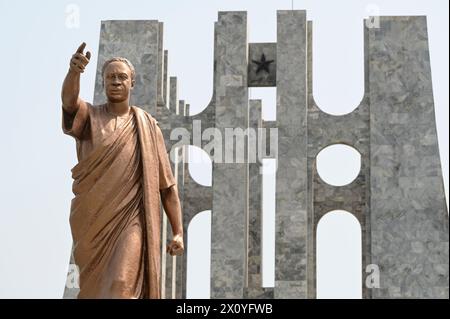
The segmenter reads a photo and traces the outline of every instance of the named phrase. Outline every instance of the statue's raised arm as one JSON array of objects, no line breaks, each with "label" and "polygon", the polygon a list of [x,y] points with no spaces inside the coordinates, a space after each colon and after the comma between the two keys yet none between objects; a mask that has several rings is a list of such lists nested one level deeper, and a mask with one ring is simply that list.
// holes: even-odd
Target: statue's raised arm
[{"label": "statue's raised arm", "polygon": [[62,103],[64,110],[71,114],[76,112],[79,108],[82,103],[86,103],[79,97],[80,85],[80,74],[84,72],[85,68],[89,62],[91,54],[88,50],[85,55],[83,52],[86,46],[86,42],[83,42],[72,56],[70,63],[69,71],[68,72],[63,83],[61,95]]}]

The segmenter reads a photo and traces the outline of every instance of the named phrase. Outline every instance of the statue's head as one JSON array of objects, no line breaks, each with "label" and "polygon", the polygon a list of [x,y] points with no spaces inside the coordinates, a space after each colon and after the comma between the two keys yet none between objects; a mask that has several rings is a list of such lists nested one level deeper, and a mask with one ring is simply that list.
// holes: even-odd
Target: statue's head
[{"label": "statue's head", "polygon": [[122,102],[129,99],[131,91],[134,87],[135,81],[135,71],[134,67],[128,59],[120,57],[115,57],[108,60],[104,64],[102,70],[103,83],[108,101],[116,103]]}]

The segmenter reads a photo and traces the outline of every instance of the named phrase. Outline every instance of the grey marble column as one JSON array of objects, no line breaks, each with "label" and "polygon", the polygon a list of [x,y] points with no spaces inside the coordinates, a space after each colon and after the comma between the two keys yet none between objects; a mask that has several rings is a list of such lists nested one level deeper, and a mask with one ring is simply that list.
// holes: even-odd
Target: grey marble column
[{"label": "grey marble column", "polygon": [[[248,150],[249,154],[249,209],[248,226],[248,279],[244,294],[244,298],[258,299],[267,298],[273,298],[273,288],[262,288],[262,256],[263,255],[262,238],[263,207],[262,196],[263,179],[262,164],[259,160],[257,152],[258,146],[258,138],[260,138],[258,129],[261,129],[263,125],[262,120],[261,100],[249,100],[249,128],[255,132],[255,139],[249,142]],[[250,144],[254,145],[252,148]],[[252,159],[254,157],[255,161]]]},{"label": "grey marble column", "polygon": [[372,262],[380,267],[380,288],[373,291],[373,298],[449,298],[449,226],[437,139],[426,20],[425,16],[380,17],[380,27],[369,29],[370,112],[371,202],[372,250]]},{"label": "grey marble column", "polygon": [[172,75],[169,79],[169,90],[170,88],[169,97],[169,110],[174,113],[176,114],[180,114],[177,111],[179,107],[178,93],[177,90],[177,77],[172,77]]},{"label": "grey marble column", "polygon": [[[163,228],[163,235],[166,240],[161,247],[162,251],[162,255],[165,255],[165,299],[175,299],[176,297],[177,257],[166,253],[166,246],[171,240],[173,236],[172,232],[172,228],[166,214],[163,214],[163,225],[166,225],[165,230]],[[177,77],[170,77],[169,85],[170,89],[169,94],[169,108],[170,112],[180,115],[180,107],[184,107],[184,101],[179,101],[178,98]],[[179,169],[181,164],[179,162],[178,164],[171,161],[171,168],[175,178],[177,179],[178,188],[180,191],[180,181],[181,179]],[[178,147],[177,152],[179,158],[181,155],[181,147]],[[181,197],[179,201],[183,201]],[[182,185],[181,190],[182,192]]]},{"label": "grey marble column", "polygon": [[[237,163],[234,159],[233,163],[213,163],[213,193],[211,263],[211,298],[242,298],[246,279],[246,230],[248,207],[248,183],[245,177],[248,173],[248,163]],[[216,24],[216,43],[215,48],[217,55],[215,60],[216,68],[216,108],[215,126],[222,134],[223,140],[225,140],[225,128],[246,130],[248,118],[247,55],[247,17],[246,12],[219,12],[219,18]],[[233,150],[231,145],[222,147],[224,161],[228,155],[235,155],[238,151],[245,155],[245,144],[236,142]]]},{"label": "grey marble column", "polygon": [[[185,149],[186,145],[181,145],[183,146],[178,147],[178,162],[176,165],[177,169],[176,171],[178,190],[181,208],[182,213],[184,210],[184,206],[185,180],[184,176],[185,172],[185,162],[186,158]],[[184,298],[183,293],[185,282],[184,280],[185,276],[184,259],[188,258],[185,253],[183,255],[175,257],[176,276],[175,281],[175,299],[179,299]],[[186,105],[184,100],[179,100],[179,109],[177,113],[178,114],[186,115]],[[184,218],[183,214],[181,218]]]},{"label": "grey marble column", "polygon": [[307,125],[306,114],[307,97],[306,74],[306,11],[277,11],[277,117],[279,146],[278,147],[278,159],[276,177],[276,203],[275,286],[275,298],[306,298],[306,271],[307,197],[307,160],[306,153],[307,149],[306,130]]}]

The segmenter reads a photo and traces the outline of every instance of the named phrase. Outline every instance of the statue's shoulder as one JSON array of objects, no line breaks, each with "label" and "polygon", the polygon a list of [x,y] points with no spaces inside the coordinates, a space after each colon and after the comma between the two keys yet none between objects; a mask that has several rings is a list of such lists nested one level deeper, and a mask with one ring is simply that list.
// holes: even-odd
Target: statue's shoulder
[{"label": "statue's shoulder", "polygon": [[155,117],[154,117],[148,112],[142,108],[138,106],[133,106],[136,112],[139,113],[140,113],[147,118],[152,125],[158,125],[159,127],[159,124]]},{"label": "statue's shoulder", "polygon": [[95,118],[103,115],[102,113],[106,112],[105,111],[105,105],[107,104],[101,104],[95,105],[92,103],[85,101],[85,104],[87,108],[87,112],[88,112],[90,118]]}]

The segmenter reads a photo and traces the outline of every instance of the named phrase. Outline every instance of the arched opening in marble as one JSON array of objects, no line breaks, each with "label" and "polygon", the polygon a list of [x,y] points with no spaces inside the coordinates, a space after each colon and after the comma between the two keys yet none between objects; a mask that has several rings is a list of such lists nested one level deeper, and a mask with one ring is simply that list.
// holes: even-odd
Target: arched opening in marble
[{"label": "arched opening in marble", "polygon": [[188,226],[187,233],[187,241],[188,245],[187,254],[187,267],[186,298],[191,299],[205,299],[210,298],[210,281],[211,247],[211,210],[206,210],[195,215]]},{"label": "arched opening in marble", "polygon": [[193,180],[199,184],[205,186],[212,186],[212,163],[211,159],[207,153],[202,149],[194,145],[187,145],[187,155],[189,166],[188,164],[189,173]]},{"label": "arched opening in marble", "polygon": [[316,290],[318,299],[362,299],[362,236],[361,225],[355,216],[347,211],[335,210],[324,215],[320,220],[317,226],[316,243]]}]

